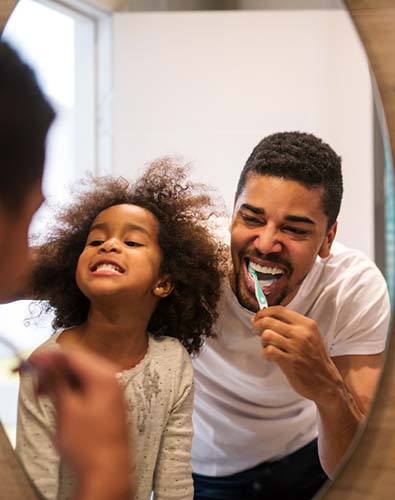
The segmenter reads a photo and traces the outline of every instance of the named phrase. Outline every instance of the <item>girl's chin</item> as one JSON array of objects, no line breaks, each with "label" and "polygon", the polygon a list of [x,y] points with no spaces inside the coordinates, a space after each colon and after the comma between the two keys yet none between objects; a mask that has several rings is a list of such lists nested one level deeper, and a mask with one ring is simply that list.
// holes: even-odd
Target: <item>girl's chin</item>
[{"label": "girl's chin", "polygon": [[120,297],[122,294],[120,290],[113,287],[94,287],[84,294],[89,300],[91,303],[98,302],[103,302],[103,300],[113,298]]}]

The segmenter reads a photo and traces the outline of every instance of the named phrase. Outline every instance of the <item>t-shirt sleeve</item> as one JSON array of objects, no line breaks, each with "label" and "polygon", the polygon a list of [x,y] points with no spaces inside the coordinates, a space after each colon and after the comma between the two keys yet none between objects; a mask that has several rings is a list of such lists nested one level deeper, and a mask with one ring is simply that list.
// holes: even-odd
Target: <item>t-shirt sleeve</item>
[{"label": "t-shirt sleeve", "polygon": [[331,357],[346,355],[378,354],[385,350],[388,333],[390,317],[390,305],[387,284],[379,271],[372,262],[367,262],[343,283],[337,306],[339,310],[334,338],[330,351]]},{"label": "t-shirt sleeve", "polygon": [[191,459],[191,449],[193,433],[192,420],[193,398],[193,370],[191,362],[185,350],[183,349],[181,368],[175,387],[176,392],[173,406],[162,436],[158,458],[155,470],[154,483],[154,500],[193,500],[193,489]]},{"label": "t-shirt sleeve", "polygon": [[55,411],[53,405],[47,397],[36,397],[32,376],[28,373],[22,373],[21,377],[19,393],[17,425],[16,450],[28,474],[45,499],[52,500],[57,499],[58,487],[58,476],[60,460],[53,441],[55,429]]}]

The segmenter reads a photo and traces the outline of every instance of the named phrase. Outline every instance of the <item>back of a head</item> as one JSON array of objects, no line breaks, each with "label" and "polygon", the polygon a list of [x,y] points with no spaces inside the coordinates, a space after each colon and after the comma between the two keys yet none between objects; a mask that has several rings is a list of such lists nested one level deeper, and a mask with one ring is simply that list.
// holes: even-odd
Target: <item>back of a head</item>
[{"label": "back of a head", "polygon": [[323,187],[322,203],[324,211],[328,218],[328,227],[336,221],[340,208],[343,190],[341,166],[341,159],[328,144],[311,134],[299,132],[280,132],[265,137],[253,150],[244,167],[240,176],[235,197],[235,202],[243,190],[249,174],[255,174],[279,177],[299,182],[309,188]]},{"label": "back of a head", "polygon": [[15,51],[7,44],[0,41],[0,174],[1,178],[0,187],[0,203],[11,211],[17,211],[21,205],[25,196],[35,183],[41,179],[45,156],[45,141],[48,130],[55,116],[54,110],[48,102],[38,85],[36,78],[30,67],[23,62]]}]

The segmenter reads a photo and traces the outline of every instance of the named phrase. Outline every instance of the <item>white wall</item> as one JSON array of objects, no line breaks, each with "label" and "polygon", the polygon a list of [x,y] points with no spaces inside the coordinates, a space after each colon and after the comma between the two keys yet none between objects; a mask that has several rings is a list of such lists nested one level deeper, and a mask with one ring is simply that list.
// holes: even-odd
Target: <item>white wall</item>
[{"label": "white wall", "polygon": [[340,220],[339,241],[361,249],[373,258],[372,106],[369,72],[360,43],[346,12],[341,10],[270,11],[250,11],[150,13],[121,13],[114,16],[114,62],[113,169],[115,174],[131,176],[147,161],[165,154],[177,154],[194,163],[197,178],[219,186],[230,208],[239,172],[252,149],[263,136],[276,131],[297,130],[312,132],[327,141],[343,158],[345,193]]}]

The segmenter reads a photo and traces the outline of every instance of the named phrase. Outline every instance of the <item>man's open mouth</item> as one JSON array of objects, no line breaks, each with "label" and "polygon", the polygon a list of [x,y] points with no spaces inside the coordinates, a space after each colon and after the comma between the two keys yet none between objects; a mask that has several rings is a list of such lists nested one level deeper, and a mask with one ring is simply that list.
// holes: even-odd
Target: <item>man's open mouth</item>
[{"label": "man's open mouth", "polygon": [[[276,266],[275,264],[271,265],[262,265],[252,261],[249,261],[250,266],[254,269],[258,277],[259,283],[261,287],[266,289],[269,288],[286,274],[285,270],[281,268]],[[247,263],[247,270],[248,268],[248,262]]]}]

